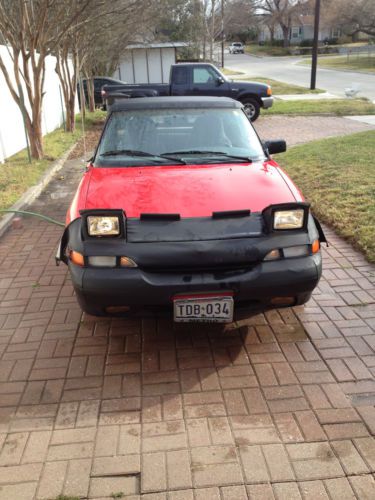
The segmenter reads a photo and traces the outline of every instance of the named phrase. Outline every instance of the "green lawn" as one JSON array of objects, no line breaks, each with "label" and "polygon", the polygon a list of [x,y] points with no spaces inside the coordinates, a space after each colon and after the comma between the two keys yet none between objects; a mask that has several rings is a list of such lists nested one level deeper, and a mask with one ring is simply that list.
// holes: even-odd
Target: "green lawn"
[{"label": "green lawn", "polygon": [[[318,58],[318,63],[319,67],[341,70],[341,69],[348,70],[360,71],[369,72],[375,72],[375,52],[373,51],[371,57],[368,57],[367,53],[361,54],[358,58],[356,54],[351,54],[349,58],[345,55],[346,56],[330,57],[322,57]],[[311,65],[311,58],[300,62],[299,64],[307,65]]]},{"label": "green lawn", "polygon": [[307,100],[285,101],[276,100],[271,108],[262,111],[262,115],[264,116],[276,114],[291,115],[302,115],[327,114],[339,116],[352,115],[360,115],[375,114],[375,105],[368,100],[358,99],[327,99],[319,100]]},{"label": "green lawn", "polygon": [[370,262],[375,262],[375,170],[374,166],[375,148],[375,131],[369,131],[343,137],[326,139],[299,146],[294,147],[285,154],[278,156],[278,161],[301,189],[307,200],[311,202],[313,210],[320,220],[334,228],[336,232],[349,240],[358,248],[363,251]]},{"label": "green lawn", "polygon": [[245,52],[251,55],[268,56],[286,56],[290,55],[289,49],[284,47],[276,46],[264,45],[253,44],[245,46]]},{"label": "green lawn", "polygon": [[267,78],[263,77],[240,77],[237,79],[242,80],[253,81],[257,82],[264,83],[271,85],[272,89],[273,95],[287,95],[302,94],[319,93],[323,93],[324,91],[319,89],[311,90],[309,88],[296,85],[290,84]]},{"label": "green lawn", "polygon": [[[80,118],[77,116],[77,124],[75,133],[66,133],[62,129],[58,129],[49,134],[44,137],[44,143],[45,157],[41,160],[34,160],[29,165],[26,149],[7,159],[4,164],[0,164],[0,208],[8,208],[14,204],[23,194],[26,190],[37,183],[48,167],[75,143],[82,135],[82,127]],[[89,129],[94,125],[97,120],[101,120],[105,114],[101,110],[94,113],[87,113],[85,128]]]},{"label": "green lawn", "polygon": [[233,70],[229,68],[227,68],[223,67],[225,68],[220,68],[220,70],[224,75],[229,76],[234,76],[243,75],[246,73],[242,72]]}]

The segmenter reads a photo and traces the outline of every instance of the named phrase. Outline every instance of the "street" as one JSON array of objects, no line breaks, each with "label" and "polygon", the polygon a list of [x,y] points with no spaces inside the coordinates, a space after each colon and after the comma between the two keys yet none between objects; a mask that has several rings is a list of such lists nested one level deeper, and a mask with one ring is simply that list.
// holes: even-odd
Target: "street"
[{"label": "street", "polygon": [[[297,64],[301,59],[301,57],[257,57],[244,54],[238,54],[232,55],[226,52],[224,66],[228,69],[245,72],[248,75],[256,77],[266,77],[288,83],[309,87],[310,83],[311,70],[310,66]],[[360,92],[358,97],[365,97],[375,101],[375,75],[348,71],[338,71],[318,68],[316,87],[340,96],[345,96],[344,88],[350,87],[354,84],[360,86]],[[233,79],[237,79],[234,75]]]}]

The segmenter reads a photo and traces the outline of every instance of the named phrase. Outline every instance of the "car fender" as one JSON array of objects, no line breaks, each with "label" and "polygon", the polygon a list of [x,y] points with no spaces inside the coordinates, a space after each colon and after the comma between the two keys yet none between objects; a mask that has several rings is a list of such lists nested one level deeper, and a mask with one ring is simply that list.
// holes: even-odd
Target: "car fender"
[{"label": "car fender", "polygon": [[70,222],[65,228],[56,251],[55,260],[57,267],[62,262],[67,265],[69,261],[67,253],[68,242],[78,252],[82,253],[83,249],[83,244],[80,229],[80,223],[79,226],[76,222],[80,217]]},{"label": "car fender", "polygon": [[256,94],[252,93],[247,90],[246,91],[240,92],[240,93],[236,98],[236,100],[241,101],[246,98],[250,98],[254,99],[258,102],[261,107],[262,103],[260,96]]}]

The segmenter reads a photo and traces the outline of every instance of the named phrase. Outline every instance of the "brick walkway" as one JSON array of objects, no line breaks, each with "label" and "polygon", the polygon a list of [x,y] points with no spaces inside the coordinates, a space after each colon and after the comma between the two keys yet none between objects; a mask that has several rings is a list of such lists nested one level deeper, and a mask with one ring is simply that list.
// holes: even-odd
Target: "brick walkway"
[{"label": "brick walkway", "polygon": [[[61,229],[41,221],[26,219],[23,228],[8,232],[0,241],[0,500],[54,499],[61,494],[87,498],[109,498],[120,491],[129,499],[169,500],[320,499],[375,498],[375,444],[372,436],[375,431],[375,269],[348,245],[328,231],[331,246],[324,250],[324,276],[308,306],[260,314],[226,329],[198,326],[174,328],[169,321],[101,319],[83,316],[75,300],[65,266],[55,267],[53,257]],[[81,174],[76,162],[68,162],[60,175],[32,208],[63,220],[68,201]]]}]

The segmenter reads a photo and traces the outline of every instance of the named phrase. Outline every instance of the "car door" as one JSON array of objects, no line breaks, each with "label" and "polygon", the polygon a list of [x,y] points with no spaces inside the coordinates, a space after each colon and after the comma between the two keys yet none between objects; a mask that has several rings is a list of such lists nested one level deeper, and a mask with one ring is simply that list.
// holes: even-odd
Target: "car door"
[{"label": "car door", "polygon": [[191,95],[191,82],[189,82],[189,70],[188,66],[184,65],[178,66],[180,65],[176,65],[172,67],[172,72],[171,85],[170,89],[171,95],[180,96]]}]

